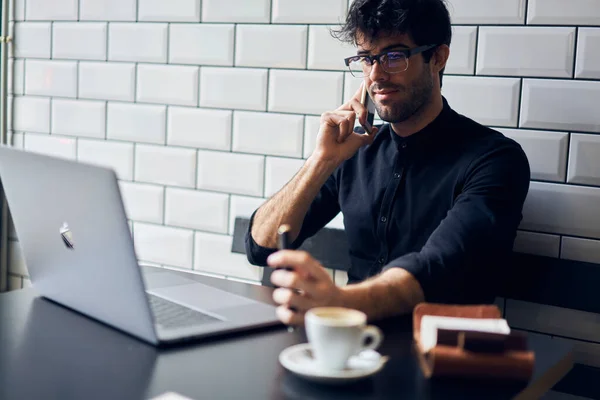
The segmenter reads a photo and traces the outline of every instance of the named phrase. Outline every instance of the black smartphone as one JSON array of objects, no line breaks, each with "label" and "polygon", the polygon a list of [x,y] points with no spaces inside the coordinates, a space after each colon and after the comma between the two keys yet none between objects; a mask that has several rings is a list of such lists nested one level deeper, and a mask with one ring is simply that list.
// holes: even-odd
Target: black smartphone
[{"label": "black smartphone", "polygon": [[375,106],[371,98],[365,85],[364,84],[361,96],[361,103],[367,110],[367,116],[365,124],[361,124],[364,131],[359,133],[364,133],[371,134],[373,127],[374,119],[376,111]]}]

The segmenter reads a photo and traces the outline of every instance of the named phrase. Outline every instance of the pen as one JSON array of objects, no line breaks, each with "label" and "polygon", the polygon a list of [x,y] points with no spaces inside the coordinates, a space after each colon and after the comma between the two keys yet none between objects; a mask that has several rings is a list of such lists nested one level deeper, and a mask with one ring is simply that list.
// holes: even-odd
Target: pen
[{"label": "pen", "polygon": [[[291,248],[290,234],[291,228],[288,224],[282,224],[278,230],[278,247],[280,250],[287,249]],[[282,269],[292,271],[292,268],[288,267],[279,267],[275,269]],[[295,328],[292,326],[288,326],[288,332],[294,332]],[[292,307],[290,311],[295,311]]]}]

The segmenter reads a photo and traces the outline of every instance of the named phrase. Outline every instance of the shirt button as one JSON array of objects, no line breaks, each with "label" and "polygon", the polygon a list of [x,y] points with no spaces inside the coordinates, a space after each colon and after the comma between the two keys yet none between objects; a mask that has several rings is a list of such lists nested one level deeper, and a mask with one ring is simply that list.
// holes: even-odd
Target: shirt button
[{"label": "shirt button", "polygon": [[378,262],[379,264],[383,264],[384,262],[384,258],[379,258]]},{"label": "shirt button", "polygon": [[403,149],[407,148],[407,143],[402,143],[401,146],[402,150]]},{"label": "shirt button", "polygon": [[399,173],[394,173],[394,178],[399,179],[401,176]]},{"label": "shirt button", "polygon": [[380,221],[384,223],[387,221],[387,218],[384,216],[380,218]]}]

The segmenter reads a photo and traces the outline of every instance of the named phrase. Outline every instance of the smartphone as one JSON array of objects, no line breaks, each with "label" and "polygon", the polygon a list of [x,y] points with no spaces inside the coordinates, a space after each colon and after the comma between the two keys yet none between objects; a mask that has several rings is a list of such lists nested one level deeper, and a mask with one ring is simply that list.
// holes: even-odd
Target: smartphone
[{"label": "smartphone", "polygon": [[360,124],[365,132],[359,131],[359,133],[364,133],[371,134],[373,127],[374,120],[376,109],[375,111],[375,106],[371,98],[365,84],[363,87],[361,97],[361,103],[367,110],[367,116],[365,124]]}]

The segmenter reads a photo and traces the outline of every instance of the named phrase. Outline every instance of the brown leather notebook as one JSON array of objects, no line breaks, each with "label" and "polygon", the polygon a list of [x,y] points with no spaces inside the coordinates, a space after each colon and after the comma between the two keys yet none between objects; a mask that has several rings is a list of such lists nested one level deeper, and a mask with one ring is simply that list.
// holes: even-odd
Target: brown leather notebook
[{"label": "brown leather notebook", "polygon": [[451,305],[428,303],[421,303],[413,310],[413,334],[415,346],[422,371],[427,378],[434,377],[450,376],[468,378],[484,378],[520,381],[528,381],[532,377],[535,358],[534,353],[527,348],[527,341],[525,336],[518,332],[512,332],[505,334],[456,329],[437,329],[437,339],[434,346],[423,344],[421,333],[421,318],[426,315],[478,319],[492,319],[501,320],[502,316],[498,307],[494,305]]}]

